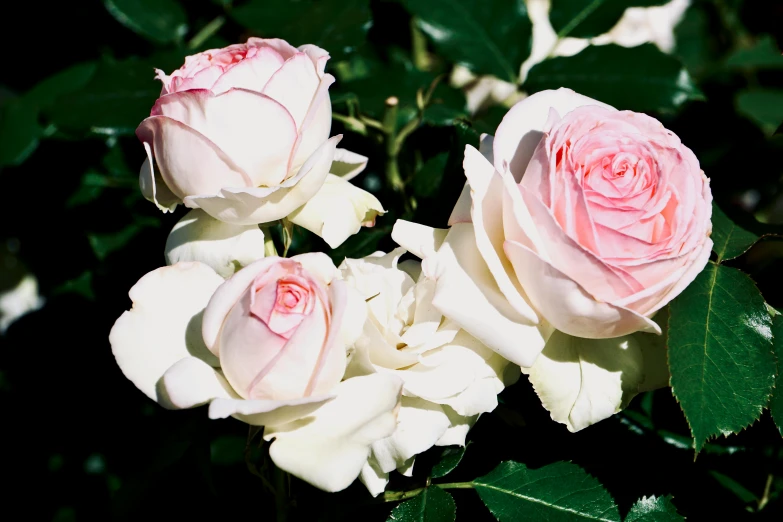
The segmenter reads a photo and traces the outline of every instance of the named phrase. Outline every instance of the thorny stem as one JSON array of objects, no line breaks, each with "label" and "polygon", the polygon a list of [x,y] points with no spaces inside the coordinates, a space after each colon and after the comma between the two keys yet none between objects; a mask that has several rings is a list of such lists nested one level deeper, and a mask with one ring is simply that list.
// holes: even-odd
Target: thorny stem
[{"label": "thorny stem", "polygon": [[[405,491],[386,491],[383,498],[384,502],[393,502],[406,500],[415,497],[424,491],[427,487],[422,487],[411,490]],[[430,484],[429,488],[435,486],[443,489],[473,489],[475,485],[471,482],[457,482],[453,483]]]}]

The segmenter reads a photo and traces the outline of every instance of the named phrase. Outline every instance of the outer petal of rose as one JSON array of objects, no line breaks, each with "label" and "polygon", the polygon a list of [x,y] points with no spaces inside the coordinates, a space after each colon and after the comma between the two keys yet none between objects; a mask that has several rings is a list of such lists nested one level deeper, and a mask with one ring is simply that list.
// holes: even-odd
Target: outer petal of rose
[{"label": "outer petal of rose", "polygon": [[436,446],[449,446],[451,445],[466,446],[466,437],[469,431],[478,419],[479,415],[469,417],[461,416],[448,406],[444,406],[444,411],[450,420],[450,425],[442,437],[437,441]]},{"label": "outer petal of rose", "polygon": [[237,398],[216,398],[210,403],[209,416],[213,419],[221,419],[230,416],[254,426],[277,425],[283,425],[301,418],[309,416],[323,405],[334,399],[333,395],[322,396],[324,395],[285,401],[267,400],[248,400]]},{"label": "outer petal of rose", "polygon": [[181,122],[164,116],[151,116],[142,121],[135,133],[142,142],[151,144],[159,171],[165,183],[173,194],[181,199],[193,194],[216,192],[223,186],[247,186],[249,178],[245,172],[223,151],[204,135]]},{"label": "outer petal of rose", "polygon": [[471,208],[472,204],[470,184],[466,182],[454,207],[448,221],[448,225],[451,226],[457,223],[471,223]]},{"label": "outer petal of rose", "polygon": [[343,490],[356,479],[370,455],[371,444],[390,435],[394,432],[402,382],[394,376],[375,374],[349,379],[338,384],[334,390],[336,398],[315,411],[312,415],[287,424],[274,426],[267,425],[264,434],[266,440],[275,439],[270,448],[270,456],[278,467],[323,490],[333,492]]},{"label": "outer petal of rose", "polygon": [[509,360],[521,366],[531,366],[545,343],[545,334],[527,318],[519,314],[509,303],[498,287],[484,260],[476,247],[473,224],[457,224],[451,228],[437,254],[426,259],[424,269],[437,282],[433,304],[445,316],[455,321],[466,331],[490,348]]},{"label": "outer petal of rose", "polygon": [[588,105],[596,105],[612,108],[607,105],[566,88],[562,88],[555,90],[544,90],[529,96],[513,106],[504,117],[495,134],[493,147],[495,168],[500,172],[506,171],[506,164],[518,183],[521,179],[537,145],[543,136],[543,130],[549,116],[550,109],[555,109],[561,117],[577,107]]},{"label": "outer petal of rose", "polygon": [[196,357],[186,357],[181,359],[167,370],[158,383],[158,398],[164,398],[170,407],[180,409],[190,408],[206,404],[214,399],[221,398],[229,399],[238,397],[233,389],[220,372]]},{"label": "outer petal of rose", "polygon": [[286,60],[297,54],[297,49],[286,41],[278,38],[266,38],[250,37],[246,44],[258,47],[270,47],[276,51]]},{"label": "outer petal of rose", "polygon": [[389,481],[389,473],[385,473],[378,468],[378,464],[371,456],[363,467],[359,477],[360,481],[367,487],[368,491],[373,497],[377,497],[381,493],[383,493]]},{"label": "outer petal of rose", "polygon": [[448,233],[448,229],[439,229],[404,220],[397,220],[393,226],[392,235],[392,239],[398,244],[417,257],[424,259],[430,254],[438,250],[443,243]]},{"label": "outer petal of rose", "polygon": [[659,325],[629,309],[597,301],[584,290],[581,286],[524,246],[516,242],[506,241],[505,251],[513,266],[521,284],[539,313],[557,329],[575,336],[594,339],[617,337],[640,331],[660,333]]},{"label": "outer petal of rose", "polygon": [[367,157],[353,152],[346,149],[337,148],[335,154],[332,165],[330,169],[330,173],[340,177],[345,181],[349,181],[364,170],[368,161]]},{"label": "outer petal of rose", "polygon": [[338,135],[331,138],[322,144],[305,163],[294,177],[287,180],[278,186],[270,188],[224,189],[215,195],[188,196],[184,201],[185,205],[191,208],[202,208],[209,214],[219,220],[240,225],[246,225],[269,222],[284,218],[304,204],[317,193],[326,180],[336,146],[342,136]]},{"label": "outer petal of rose", "polygon": [[134,306],[116,321],[109,336],[112,351],[120,368],[128,379],[153,400],[159,400],[157,386],[159,380],[172,365],[185,357],[196,356],[216,366],[216,360],[206,348],[200,334],[201,326],[201,315],[208,301],[223,279],[207,266],[200,263],[180,263],[173,266],[159,268],[143,276],[128,292]]},{"label": "outer petal of rose", "polygon": [[171,191],[165,183],[160,175],[154,170],[153,163],[153,158],[150,143],[144,142],[143,145],[145,149],[147,156],[140,170],[139,183],[142,194],[147,200],[153,202],[163,213],[173,212],[180,200]]},{"label": "outer petal of rose", "polygon": [[471,189],[472,209],[471,214],[476,240],[476,245],[500,290],[514,309],[531,324],[538,324],[538,316],[525,300],[522,290],[513,277],[513,268],[503,252],[504,233],[503,222],[503,199],[505,190],[502,177],[478,150],[469,145],[465,148],[463,167]]},{"label": "outer petal of rose", "polygon": [[229,224],[216,220],[200,209],[194,209],[184,216],[173,228],[167,239],[164,252],[167,264],[171,265],[183,261],[199,261],[211,267],[222,277],[227,278],[240,268],[264,256],[264,235],[257,225],[242,226]]},{"label": "outer petal of rose", "polygon": [[644,358],[638,344],[632,336],[598,340],[577,338],[560,332],[554,332],[532,369],[522,371],[528,373],[531,382],[543,405],[551,414],[553,420],[565,424],[571,432],[575,432],[611,416],[620,410],[637,391],[643,379]]},{"label": "outer petal of rose", "polygon": [[[226,180],[218,187],[247,186],[275,186],[284,180],[288,174],[288,161],[297,139],[297,125],[285,106],[273,98],[255,91],[238,88],[233,88],[217,96],[207,90],[198,90],[179,92],[159,98],[153,109],[153,114],[166,116],[185,124],[209,139],[229,157],[249,178],[241,184]],[[188,195],[213,192],[211,190],[188,191]],[[179,154],[191,154],[188,149]]]},{"label": "outer petal of rose", "polygon": [[329,137],[332,117],[330,96],[327,91],[335,80],[332,75],[326,74],[321,79],[316,90],[312,95],[304,118],[299,126],[299,136],[289,159],[289,171],[298,168],[312,153],[322,143]]},{"label": "outer petal of rose", "polygon": [[362,226],[374,226],[376,216],[384,214],[385,211],[377,198],[368,192],[363,190],[340,177],[329,174],[319,191],[301,207],[287,217],[290,221],[309,230],[322,238],[331,248],[335,248],[342,244],[346,239],[360,230]]},{"label": "outer petal of rose", "polygon": [[297,129],[300,129],[319,85],[322,80],[318,74],[315,65],[308,55],[302,53],[298,53],[286,61],[274,74],[264,88],[264,93],[284,106],[295,120]]},{"label": "outer petal of rose", "polygon": [[402,397],[401,404],[397,420],[397,426],[393,434],[372,444],[372,457],[377,463],[381,471],[388,473],[403,465],[413,457],[431,448],[443,435],[450,424],[449,420],[441,406],[416,397]]},{"label": "outer petal of rose", "polygon": [[316,276],[326,285],[330,284],[335,278],[341,278],[341,273],[328,255],[322,252],[309,252],[291,257],[291,259],[300,263],[307,271]]},{"label": "outer petal of rose", "polygon": [[217,95],[234,88],[248,89],[260,93],[273,75],[283,64],[285,60],[278,52],[268,46],[259,49],[257,53],[253,58],[244,60],[234,65],[221,75],[210,90]]},{"label": "outer petal of rose", "polygon": [[313,44],[305,44],[298,48],[299,51],[306,54],[313,62],[319,77],[323,77],[326,63],[330,57],[329,53],[325,50]]}]

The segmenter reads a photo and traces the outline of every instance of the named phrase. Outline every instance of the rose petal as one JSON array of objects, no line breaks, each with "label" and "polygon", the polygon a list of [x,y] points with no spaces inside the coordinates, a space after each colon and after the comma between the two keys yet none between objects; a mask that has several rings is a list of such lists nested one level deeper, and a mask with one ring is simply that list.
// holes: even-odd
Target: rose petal
[{"label": "rose petal", "polygon": [[283,105],[293,117],[296,124],[296,128],[300,129],[321,81],[317,72],[315,65],[308,55],[299,52],[288,59],[273,75],[264,88],[263,93]]},{"label": "rose petal", "polygon": [[201,314],[210,298],[224,280],[211,269],[202,263],[180,263],[173,266],[159,268],[143,276],[128,292],[134,306],[116,321],[109,335],[109,339],[115,359],[126,377],[151,399],[159,400],[156,386],[159,380],[170,367],[183,358],[192,356],[197,357],[213,365],[217,365],[217,360],[210,355],[201,337]]},{"label": "rose petal", "polygon": [[334,399],[333,395],[317,396],[285,401],[265,400],[254,400],[219,398],[214,399],[210,404],[208,416],[212,419],[222,419],[230,416],[251,425],[258,426],[284,425],[310,415],[325,404]]},{"label": "rose petal", "polygon": [[338,176],[344,180],[349,181],[364,170],[368,161],[367,157],[350,151],[345,149],[337,148],[335,154],[332,165],[330,169],[330,173]]},{"label": "rose petal", "polygon": [[164,252],[167,264],[171,265],[184,261],[199,261],[211,267],[222,277],[227,278],[240,268],[264,257],[264,235],[257,225],[239,226],[216,220],[200,209],[195,209],[186,214],[173,228],[167,239]]},{"label": "rose petal", "polygon": [[327,90],[335,80],[332,75],[326,73],[320,81],[316,90],[312,97],[303,120],[299,126],[299,135],[289,161],[289,171],[297,169],[330,135],[332,115],[330,98]]},{"label": "rose petal", "polygon": [[321,78],[324,74],[326,63],[330,57],[329,53],[325,50],[313,44],[306,44],[299,47],[298,50],[308,56],[312,60],[318,73]]},{"label": "rose petal", "polygon": [[493,148],[495,169],[502,173],[508,167],[517,182],[521,179],[537,145],[543,136],[543,131],[549,117],[550,109],[554,109],[561,117],[575,108],[586,105],[597,105],[609,108],[611,107],[598,101],[579,94],[567,88],[562,88],[555,90],[545,90],[531,95],[514,105],[505,115],[495,134]]},{"label": "rose petal", "polygon": [[251,58],[247,58],[232,66],[220,76],[210,90],[216,94],[221,94],[233,88],[245,89],[261,93],[272,76],[285,62],[284,58],[276,51],[269,47],[263,47]]},{"label": "rose petal", "polygon": [[185,205],[191,208],[202,208],[209,214],[219,220],[239,225],[246,225],[269,222],[284,218],[303,205],[318,192],[326,180],[336,146],[342,136],[337,135],[324,142],[303,165],[296,176],[287,180],[277,187],[269,188],[241,189],[225,188],[215,195],[188,196],[184,201]]},{"label": "rose petal", "polygon": [[144,141],[143,145],[147,156],[140,170],[139,183],[142,194],[147,200],[153,202],[163,213],[173,212],[180,200],[171,191],[165,183],[160,175],[153,169],[153,158],[150,143]]},{"label": "rose petal", "polygon": [[535,390],[545,407],[551,414],[553,420],[565,424],[571,432],[575,432],[611,416],[622,408],[638,391],[638,387],[643,378],[643,355],[633,335],[610,339],[583,339],[570,336],[561,332],[554,332],[533,367],[526,371]]},{"label": "rose petal", "polygon": [[383,493],[389,481],[389,474],[382,471],[380,469],[377,462],[371,457],[363,467],[359,477],[360,481],[366,486],[369,492],[373,497],[377,497],[381,493]]},{"label": "rose petal", "polygon": [[396,426],[396,415],[402,382],[396,377],[377,374],[367,376],[355,377],[342,382],[335,389],[336,398],[315,411],[312,415],[288,424],[272,426],[268,424],[263,434],[266,440],[275,439],[270,448],[270,456],[277,466],[297,477],[325,491],[333,492],[343,490],[356,479],[367,461],[371,444],[392,434]]},{"label": "rose petal", "polygon": [[324,184],[316,194],[301,207],[289,215],[288,220],[320,236],[332,248],[337,248],[350,236],[359,232],[362,226],[373,226],[377,215],[382,215],[386,212],[376,197],[345,180],[332,174],[328,174]]},{"label": "rose petal", "polygon": [[266,38],[250,37],[247,41],[247,46],[260,47],[258,48],[268,47],[273,49],[281,55],[284,60],[288,60],[299,52],[297,49],[286,41],[278,38]]},{"label": "rose petal", "polygon": [[392,235],[392,239],[398,244],[417,257],[424,259],[428,253],[433,253],[439,249],[448,234],[448,229],[438,229],[412,222],[403,220],[397,220],[393,226]]},{"label": "rose petal", "polygon": [[181,359],[167,370],[158,383],[158,396],[163,397],[172,408],[183,409],[190,408],[206,404],[217,398],[238,398],[235,392],[221,374],[202,360],[194,357],[186,357]]}]

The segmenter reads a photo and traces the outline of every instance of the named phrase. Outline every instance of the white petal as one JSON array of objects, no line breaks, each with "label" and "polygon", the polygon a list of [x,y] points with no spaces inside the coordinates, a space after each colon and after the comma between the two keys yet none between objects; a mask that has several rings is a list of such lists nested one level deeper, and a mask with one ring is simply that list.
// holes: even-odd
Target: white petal
[{"label": "white petal", "polygon": [[449,420],[442,407],[419,398],[403,397],[401,403],[396,429],[392,435],[372,444],[372,455],[381,470],[387,473],[394,470],[403,465],[413,457],[429,449],[442,437],[449,425]]},{"label": "white petal", "polygon": [[447,415],[450,422],[450,426],[441,438],[437,441],[436,446],[449,446],[453,445],[462,446],[466,446],[466,437],[469,431],[478,419],[479,415],[468,417],[459,415],[448,406],[444,406],[444,411]]},{"label": "white petal", "polygon": [[266,428],[264,434],[266,440],[275,439],[270,448],[270,456],[277,466],[297,477],[323,490],[331,492],[340,491],[350,485],[358,476],[369,457],[371,444],[390,435],[396,427],[396,416],[402,382],[393,376],[376,374],[368,376],[355,377],[342,382],[335,389],[336,398],[315,411],[312,415],[288,424]]},{"label": "white petal", "polygon": [[182,261],[199,261],[211,267],[222,277],[227,278],[240,268],[264,257],[264,235],[257,225],[234,225],[216,220],[200,209],[194,209],[184,216],[173,228],[167,239],[164,252],[167,264],[171,265]]},{"label": "white petal", "polygon": [[263,93],[283,105],[293,117],[296,123],[297,129],[301,128],[302,123],[321,80],[317,73],[315,65],[308,55],[301,53],[297,53],[283,64],[273,75],[264,88]]},{"label": "white petal", "polygon": [[374,459],[371,457],[363,467],[359,477],[360,481],[366,486],[369,492],[373,497],[377,497],[381,493],[383,493],[389,481],[389,474],[381,471]]},{"label": "white petal", "polygon": [[578,338],[556,331],[550,338],[534,366],[527,371],[537,394],[555,421],[565,424],[571,432],[575,432],[611,416],[620,410],[637,391],[643,379],[643,355],[638,343],[633,336],[598,340]]},{"label": "white petal", "polygon": [[157,383],[167,370],[182,358],[193,356],[197,357],[217,367],[217,361],[206,348],[201,335],[201,315],[208,301],[223,279],[206,265],[199,263],[180,263],[173,266],[159,268],[143,276],[128,292],[134,306],[116,321],[109,335],[109,339],[116,361],[127,378],[151,399],[158,401]]},{"label": "white petal", "polygon": [[385,211],[376,197],[354,185],[342,178],[329,173],[324,183],[318,192],[301,207],[289,215],[288,219],[292,222],[307,229],[323,238],[326,243],[332,248],[336,248],[352,235],[358,232],[362,226],[374,226],[376,216],[384,214]]},{"label": "white petal", "polygon": [[230,416],[254,426],[283,425],[301,418],[308,416],[325,404],[334,399],[333,395],[323,395],[291,400],[247,400],[239,398],[216,398],[210,403],[209,414],[210,419],[221,419]]},{"label": "white petal", "polygon": [[368,157],[347,150],[338,148],[336,150],[332,165],[330,169],[330,173],[340,177],[347,181],[353,178],[364,170],[368,161]]},{"label": "white petal", "polygon": [[238,397],[232,388],[221,374],[202,360],[195,357],[185,357],[169,368],[158,383],[158,396],[166,399],[170,407],[180,409],[191,408],[205,404],[217,398],[233,398]]},{"label": "white petal", "polygon": [[424,259],[429,253],[433,253],[438,250],[445,239],[449,229],[438,229],[412,222],[403,220],[397,220],[393,226],[392,239],[398,244],[417,257]]},{"label": "white petal", "polygon": [[531,323],[530,319],[519,314],[509,303],[498,287],[496,282],[476,247],[475,236],[472,224],[457,224],[451,228],[446,239],[436,255],[427,259],[424,268],[425,272],[437,281],[433,304],[447,317],[454,320],[465,330],[500,355],[521,366],[531,366],[544,345],[547,331]]},{"label": "white petal", "polygon": [[338,135],[324,142],[307,160],[296,175],[275,187],[238,189],[223,188],[217,195],[206,195],[190,196],[184,199],[185,205],[191,208],[202,208],[209,214],[219,220],[240,225],[249,225],[274,221],[285,217],[304,204],[319,191],[327,177],[337,144],[342,136]]},{"label": "white petal", "polygon": [[471,208],[472,204],[470,184],[466,182],[460,195],[453,209],[448,221],[448,225],[452,226],[457,223],[467,223],[471,222]]},{"label": "white petal", "polygon": [[499,172],[504,172],[507,164],[517,182],[521,179],[537,145],[543,136],[543,130],[549,116],[550,109],[555,109],[561,117],[579,106],[596,105],[612,108],[606,104],[579,94],[567,88],[561,88],[556,90],[545,90],[531,95],[514,105],[504,117],[495,134],[493,147],[495,168]]},{"label": "white petal", "polygon": [[316,68],[317,73],[323,77],[326,63],[330,57],[329,53],[325,50],[313,44],[300,45],[298,49],[301,52],[306,54],[312,61]]},{"label": "white petal", "polygon": [[148,142],[144,142],[143,144],[147,156],[140,170],[139,183],[142,194],[147,200],[153,202],[163,213],[173,212],[180,200],[171,191],[165,183],[162,178],[153,168],[153,160],[151,147]]}]

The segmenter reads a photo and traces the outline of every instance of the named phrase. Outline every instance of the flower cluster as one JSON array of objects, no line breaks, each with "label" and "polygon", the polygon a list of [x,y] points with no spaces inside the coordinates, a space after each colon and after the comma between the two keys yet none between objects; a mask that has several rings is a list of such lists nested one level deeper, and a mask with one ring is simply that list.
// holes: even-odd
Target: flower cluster
[{"label": "flower cluster", "polygon": [[464,155],[465,186],[445,229],[399,220],[391,235],[401,248],[335,264],[325,253],[300,253],[289,258],[276,256],[261,224],[302,227],[322,237],[333,249],[385,211],[376,197],[349,183],[366,165],[366,157],[336,147],[341,136],[330,137],[331,110],[328,89],[335,78],[325,72],[328,52],[309,44],[296,49],[283,40],[251,38],[248,42],[188,57],[183,67],[169,75],[158,71],[162,94],[136,132],[148,155],[140,174],[141,191],[165,213],[181,203],[192,209],[173,228],[164,249],[167,265],[144,275],[129,292],[133,306],[117,320],[109,337],[119,368],[144,394],[170,410],[208,405],[210,419],[232,418],[262,428],[274,465],[324,490],[340,491],[359,478],[374,496],[383,491],[393,470],[410,475],[417,456],[434,446],[465,445],[467,433],[481,415],[495,410],[500,392],[526,374],[551,417],[574,432],[615,414],[638,392],[668,385],[665,340],[666,307],[704,268],[711,250],[711,196],[709,183],[692,152],[656,120],[643,114],[621,111],[566,89],[534,93],[511,108],[493,136],[482,135],[480,150],[467,146]]}]

